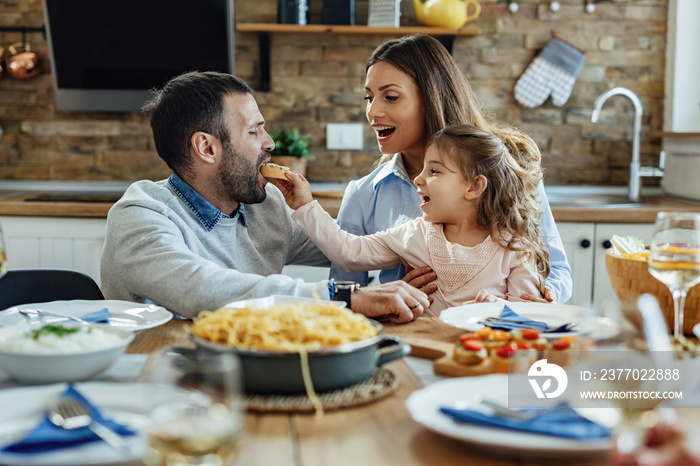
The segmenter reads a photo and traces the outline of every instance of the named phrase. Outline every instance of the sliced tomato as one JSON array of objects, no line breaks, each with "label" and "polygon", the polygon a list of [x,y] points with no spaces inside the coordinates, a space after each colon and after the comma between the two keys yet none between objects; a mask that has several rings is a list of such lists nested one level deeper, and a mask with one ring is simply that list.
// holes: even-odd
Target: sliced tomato
[{"label": "sliced tomato", "polygon": [[481,342],[477,340],[460,340],[460,342],[463,348],[468,351],[478,352],[484,348],[484,344]]},{"label": "sliced tomato", "polygon": [[530,340],[535,340],[539,338],[540,336],[540,331],[536,329],[525,328],[520,330],[523,339]]},{"label": "sliced tomato", "polygon": [[518,351],[518,345],[515,343],[509,343],[500,348],[496,353],[498,357],[506,358]]},{"label": "sliced tomato", "polygon": [[562,338],[557,340],[552,343],[552,348],[556,350],[565,350],[570,348],[571,344],[571,340]]},{"label": "sliced tomato", "polygon": [[479,338],[477,334],[473,332],[469,332],[471,333],[465,333],[461,334],[458,338],[459,341],[462,342],[469,340],[478,340]]}]

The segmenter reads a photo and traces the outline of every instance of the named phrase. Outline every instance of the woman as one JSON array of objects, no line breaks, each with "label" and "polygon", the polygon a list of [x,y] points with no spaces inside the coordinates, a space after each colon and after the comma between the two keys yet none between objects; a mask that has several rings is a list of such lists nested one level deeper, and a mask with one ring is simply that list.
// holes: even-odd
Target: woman
[{"label": "woman", "polygon": [[[415,35],[387,41],[376,49],[367,61],[365,90],[367,103],[366,116],[375,131],[380,151],[384,154],[373,172],[361,179],[349,182],[338,215],[338,224],[345,230],[356,235],[372,234],[404,223],[421,215],[421,200],[412,181],[423,169],[426,143],[430,136],[448,125],[469,124],[500,137],[515,158],[540,158],[539,149],[532,139],[516,130],[489,122],[484,116],[467,80],[445,48],[436,40],[426,35]],[[572,289],[571,270],[541,182],[538,186],[542,212],[539,228],[550,253],[551,272],[546,282],[545,300],[563,303],[570,298]],[[422,285],[436,277],[427,267],[406,272],[403,266],[380,272],[380,282],[402,279]],[[365,286],[368,280],[367,272],[347,273],[332,265],[331,276],[337,280],[354,280]],[[436,286],[432,283],[422,288],[427,293],[435,292]],[[522,296],[526,300],[543,301],[540,296]]]}]

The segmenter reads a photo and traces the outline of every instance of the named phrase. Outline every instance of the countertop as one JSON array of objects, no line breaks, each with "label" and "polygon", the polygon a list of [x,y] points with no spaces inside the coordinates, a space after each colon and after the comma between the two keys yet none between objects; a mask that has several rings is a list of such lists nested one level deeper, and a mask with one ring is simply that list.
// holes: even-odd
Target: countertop
[{"label": "countertop", "polygon": [[[0,181],[0,216],[32,216],[104,218],[113,204],[121,195],[129,184],[125,183],[95,182],[42,182],[20,181]],[[659,211],[679,211],[700,212],[700,202],[675,198],[663,194],[657,189],[642,190],[643,205],[619,207],[551,205],[552,211],[556,221],[563,222],[620,223],[653,223]],[[313,195],[332,216],[336,216],[343,196],[344,184],[316,183],[312,185]],[[547,191],[557,192],[596,189],[589,187],[546,187]],[[608,191],[624,192],[625,187],[618,188],[604,188]]]}]

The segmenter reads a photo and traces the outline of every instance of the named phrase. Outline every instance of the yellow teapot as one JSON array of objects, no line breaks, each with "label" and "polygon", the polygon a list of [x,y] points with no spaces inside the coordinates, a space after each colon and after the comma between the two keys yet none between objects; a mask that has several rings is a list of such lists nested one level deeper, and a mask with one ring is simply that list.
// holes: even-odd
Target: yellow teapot
[{"label": "yellow teapot", "polygon": [[[472,0],[428,0],[424,3],[420,0],[413,0],[417,16],[418,21],[427,26],[459,29],[467,22],[475,19],[480,15],[481,9],[479,2]],[[470,5],[474,7],[474,12],[468,16],[468,10]]]}]

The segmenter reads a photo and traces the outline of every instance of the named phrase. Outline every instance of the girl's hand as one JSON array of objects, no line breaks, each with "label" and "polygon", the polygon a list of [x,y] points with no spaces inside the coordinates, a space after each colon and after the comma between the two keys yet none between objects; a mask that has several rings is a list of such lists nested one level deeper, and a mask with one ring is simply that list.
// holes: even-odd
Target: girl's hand
[{"label": "girl's hand", "polygon": [[526,294],[521,295],[520,298],[525,301],[534,302],[550,303],[554,301],[554,297],[550,289],[546,288],[545,291],[544,298],[537,296],[533,296]]},{"label": "girl's hand", "polygon": [[490,293],[484,289],[481,289],[477,294],[477,296],[472,300],[464,302],[463,304],[486,303],[490,303],[503,302],[503,300]]},{"label": "girl's hand", "polygon": [[278,180],[277,186],[283,194],[289,207],[295,210],[313,201],[309,182],[301,175],[293,172],[287,172],[288,180]]}]

